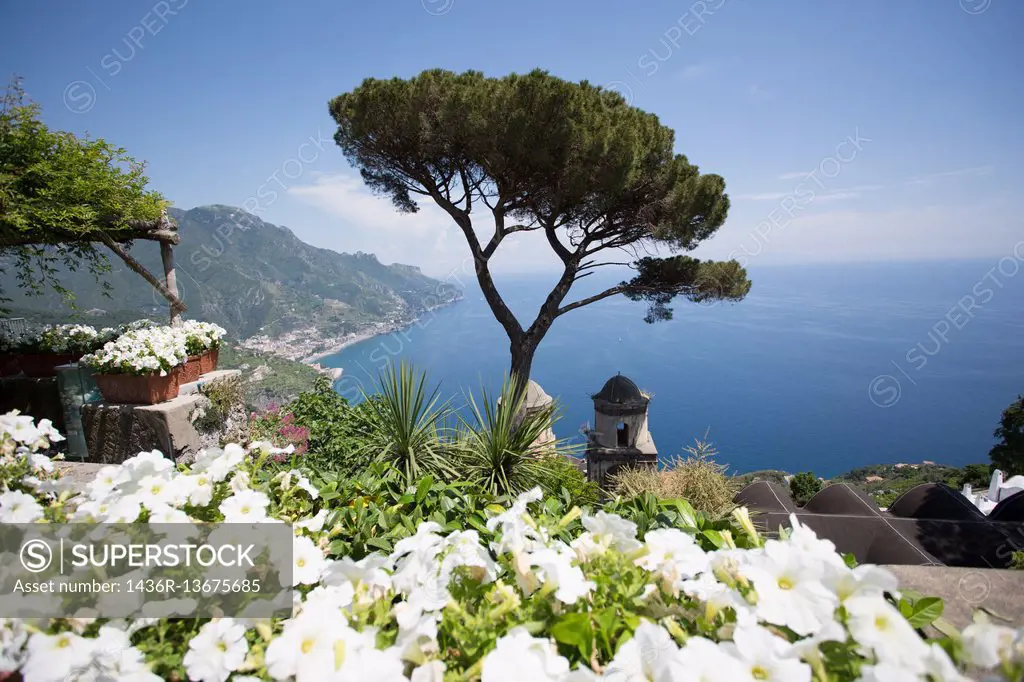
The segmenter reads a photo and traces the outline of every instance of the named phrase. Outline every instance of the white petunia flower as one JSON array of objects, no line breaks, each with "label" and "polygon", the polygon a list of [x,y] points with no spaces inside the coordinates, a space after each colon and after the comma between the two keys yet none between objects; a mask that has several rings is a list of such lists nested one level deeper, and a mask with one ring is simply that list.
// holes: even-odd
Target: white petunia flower
[{"label": "white petunia flower", "polygon": [[341,585],[331,586],[320,585],[316,587],[307,594],[304,599],[304,604],[315,604],[319,607],[338,610],[339,611],[348,607],[353,603],[355,589],[353,585],[349,583],[345,583]]},{"label": "white petunia flower", "polygon": [[192,522],[187,513],[179,509],[166,505],[150,508],[149,522],[156,524],[179,524]]},{"label": "white petunia flower", "polygon": [[874,665],[867,665],[861,668],[861,675],[856,682],[921,682],[922,678],[918,674],[894,664],[885,662]]},{"label": "white petunia flower", "polygon": [[984,621],[973,623],[965,628],[962,633],[962,639],[966,655],[972,664],[983,669],[989,669],[1012,659],[1014,649],[1019,637],[1018,633],[1010,628]]},{"label": "white petunia flower", "polygon": [[225,523],[258,523],[268,519],[266,510],[270,500],[264,493],[253,490],[243,490],[223,500],[219,506],[219,511],[223,514]]},{"label": "white petunia flower", "polygon": [[140,499],[135,495],[129,495],[114,500],[107,508],[106,516],[102,520],[108,523],[132,523],[137,521],[142,511],[142,507]]},{"label": "white petunia flower", "polygon": [[329,513],[327,509],[321,509],[316,515],[299,520],[294,523],[294,527],[310,531],[315,533],[321,531]]},{"label": "white petunia flower", "polygon": [[485,656],[482,667],[481,682],[519,682],[527,679],[533,682],[557,682],[570,671],[568,661],[558,653],[554,644],[549,639],[532,637],[525,628],[520,626],[513,629],[498,639],[494,649]]},{"label": "white petunia flower", "polygon": [[205,682],[225,682],[230,674],[241,667],[245,660],[249,647],[245,637],[245,626],[231,618],[221,618],[206,623],[189,643],[189,648],[184,657],[183,662],[190,679]]},{"label": "white petunia flower", "polygon": [[437,534],[442,527],[434,522],[424,522],[419,524],[416,533],[397,542],[389,558],[389,564],[394,567],[392,582],[396,590],[408,595],[428,582],[436,588],[440,588],[439,569],[436,559],[444,544],[444,538]]},{"label": "white petunia flower", "polygon": [[440,577],[443,584],[447,586],[455,567],[468,567],[473,578],[481,582],[491,582],[497,577],[498,569],[497,565],[485,547],[481,544],[478,532],[474,530],[452,532],[445,538],[442,548],[443,557],[440,568]]},{"label": "white petunia flower", "polygon": [[636,560],[635,564],[651,572],[658,573],[670,585],[674,585],[679,581],[689,579],[699,574],[710,570],[710,558],[704,550],[698,546],[691,535],[680,530],[672,528],[653,530],[646,534],[644,544],[647,552],[643,556]]},{"label": "white petunia flower", "polygon": [[732,608],[738,613],[750,610],[749,606],[740,593],[733,588],[719,581],[711,572],[700,574],[696,579],[680,581],[677,586],[685,594],[704,603],[709,616],[712,617],[724,608]]},{"label": "white petunia flower", "polygon": [[10,490],[0,494],[0,522],[17,524],[22,523],[32,523],[43,517],[44,513],[43,507],[38,503],[32,495],[18,491]]},{"label": "white petunia flower", "polygon": [[137,493],[143,506],[150,510],[175,505],[184,500],[179,493],[179,487],[174,480],[167,475],[159,474],[145,476],[137,481]]},{"label": "white petunia flower", "polygon": [[636,538],[637,528],[636,524],[617,515],[608,513],[602,510],[593,515],[583,514],[582,523],[587,532],[576,538],[571,544],[581,561],[585,562],[594,557],[602,555],[609,550],[625,553],[634,551],[642,546]]},{"label": "white petunia flower", "polygon": [[434,660],[419,666],[413,670],[410,678],[410,682],[444,682],[444,674],[446,670],[445,664],[441,661]]},{"label": "white petunia flower", "polygon": [[818,538],[815,532],[807,526],[801,523],[794,513],[789,516],[791,525],[785,542],[801,553],[828,564],[845,567],[842,557],[837,553],[835,545],[830,540]]},{"label": "white petunia flower", "polygon": [[515,501],[508,510],[489,519],[486,523],[486,527],[490,532],[500,528],[501,537],[492,544],[492,549],[498,554],[515,551],[530,551],[544,544],[542,534],[526,521],[528,504],[542,499],[542,490],[538,487],[519,495]]},{"label": "white petunia flower", "polygon": [[[174,465],[173,461],[166,457],[158,450],[147,452],[141,452],[137,455],[121,463],[129,482],[137,483],[148,476],[153,476],[162,474],[171,475]],[[127,490],[124,492],[134,492],[134,490]]]},{"label": "white petunia flower", "polygon": [[750,679],[755,680],[767,680],[775,682],[810,682],[812,673],[809,665],[788,656],[792,645],[760,625],[752,618],[742,618],[734,632],[732,647],[727,643],[721,645],[727,649],[731,648],[733,654],[744,666]]},{"label": "white petunia flower", "polygon": [[631,639],[621,644],[613,659],[604,672],[604,678],[616,682],[647,682],[660,679],[667,667],[669,660],[677,653],[679,648],[666,630],[660,626],[644,621],[636,629]]},{"label": "white petunia flower", "polygon": [[360,633],[350,628],[345,618],[338,610],[315,604],[308,604],[297,617],[287,620],[280,635],[271,641],[265,652],[265,661],[267,672],[273,679],[282,681],[294,678],[298,682],[319,682],[325,679],[335,679],[367,649],[373,649],[375,644],[372,632]]},{"label": "white petunia flower", "polygon": [[956,667],[944,649],[937,644],[933,643],[928,647],[928,651],[923,660],[925,672],[930,675],[933,680],[944,682],[970,682],[970,679],[960,674]]},{"label": "white petunia flower", "polygon": [[94,642],[71,632],[65,632],[55,635],[40,633],[33,634],[28,640],[25,659],[21,672],[23,677],[30,682],[62,682],[70,677],[73,671],[81,670],[90,664]]},{"label": "white petunia flower", "polygon": [[894,664],[904,669],[919,673],[924,669],[923,659],[928,653],[928,646],[895,607],[880,596],[849,597],[844,604],[848,615],[847,627],[854,639],[862,646],[872,650],[881,662]]},{"label": "white petunia flower", "polygon": [[307,492],[312,499],[315,500],[319,498],[319,492],[312,484],[309,479],[296,469],[293,469],[288,472],[288,475],[295,478],[294,484],[293,485]]},{"label": "white petunia flower", "polygon": [[699,636],[688,639],[684,646],[671,656],[666,665],[666,672],[661,679],[682,682],[735,682],[751,678],[744,665],[724,648],[712,641]]},{"label": "white petunia flower", "polygon": [[844,565],[838,566],[832,563],[827,563],[824,569],[823,584],[835,593],[841,602],[845,602],[849,598],[855,596],[874,596],[881,597],[886,592],[897,594],[898,581],[894,574],[882,567],[868,564],[860,565],[851,570]]},{"label": "white petunia flower", "polygon": [[206,473],[201,472],[194,474],[187,474],[179,476],[177,480],[182,494],[186,498],[188,503],[194,506],[206,506],[212,501],[214,490],[212,478]]},{"label": "white petunia flower", "polygon": [[540,569],[539,579],[547,587],[554,587],[554,597],[565,604],[573,604],[580,598],[591,592],[596,586],[592,581],[588,581],[580,568],[572,563],[575,555],[568,546],[563,545],[555,547],[542,549],[526,555],[529,565]]},{"label": "white petunia flower", "polygon": [[303,536],[296,536],[293,540],[293,562],[292,585],[304,584],[311,585],[318,583],[327,564],[323,552],[310,538]]},{"label": "white petunia flower", "polygon": [[94,641],[91,653],[91,659],[85,667],[72,673],[71,679],[85,681],[105,682],[116,680],[126,682],[160,682],[160,678],[151,672],[145,662],[143,653],[131,645],[128,633],[118,628],[107,626],[102,626],[97,637]]},{"label": "white petunia flower", "polygon": [[752,581],[757,595],[756,612],[761,620],[778,625],[785,625],[801,636],[810,634],[832,619],[839,601],[836,595],[824,587],[821,581],[824,570],[822,563],[806,553],[787,543],[769,540],[762,554],[752,556],[753,564],[739,566],[740,573]]},{"label": "white petunia flower", "polygon": [[95,477],[86,487],[86,492],[89,498],[93,500],[101,500],[105,499],[113,493],[117,488],[130,480],[130,476],[129,472],[119,465],[108,465],[101,468],[97,473]]},{"label": "white petunia flower", "polygon": [[323,572],[323,583],[327,585],[339,585],[350,584],[356,589],[356,600],[360,603],[369,603],[383,598],[392,588],[391,575],[384,569],[388,564],[388,557],[376,552],[368,555],[359,561],[355,561],[348,557],[333,561],[329,561]]},{"label": "white petunia flower", "polygon": [[197,461],[193,468],[194,473],[198,465],[200,471],[206,471],[215,482],[223,481],[243,462],[246,456],[245,450],[238,444],[231,443],[226,445],[222,450],[212,449],[201,459],[197,455]]}]

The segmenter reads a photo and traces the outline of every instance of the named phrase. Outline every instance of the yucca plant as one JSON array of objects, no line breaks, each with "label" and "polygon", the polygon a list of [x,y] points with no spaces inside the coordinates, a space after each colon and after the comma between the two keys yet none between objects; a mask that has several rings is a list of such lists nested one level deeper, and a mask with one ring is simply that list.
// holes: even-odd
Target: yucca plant
[{"label": "yucca plant", "polygon": [[402,473],[408,483],[430,474],[439,480],[449,480],[456,475],[451,459],[451,453],[443,438],[444,423],[450,414],[449,401],[441,402],[438,397],[438,386],[428,393],[426,372],[418,372],[403,362],[396,368],[392,364],[379,377],[378,394],[373,397],[362,395],[370,407],[360,420],[365,436],[360,447],[373,461],[384,461]]},{"label": "yucca plant", "polygon": [[556,441],[541,442],[540,439],[556,420],[556,408],[553,404],[526,412],[523,408],[527,392],[515,379],[505,379],[499,396],[495,397],[482,387],[479,403],[471,394],[467,398],[470,420],[459,414],[461,424],[456,437],[464,476],[494,495],[515,495],[538,485],[544,486],[548,480],[546,462],[551,458],[560,456],[556,450],[560,443]]}]

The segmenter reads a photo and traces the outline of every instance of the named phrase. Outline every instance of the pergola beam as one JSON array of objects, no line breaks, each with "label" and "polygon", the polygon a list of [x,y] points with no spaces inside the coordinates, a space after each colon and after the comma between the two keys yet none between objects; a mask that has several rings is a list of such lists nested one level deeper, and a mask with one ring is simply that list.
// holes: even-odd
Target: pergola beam
[{"label": "pergola beam", "polygon": [[33,245],[55,245],[73,243],[107,242],[108,238],[119,243],[138,240],[147,240],[176,245],[180,243],[180,236],[167,214],[163,213],[160,218],[153,220],[128,220],[120,224],[116,218],[99,219],[96,223],[96,229],[83,232],[54,232],[44,235],[29,235],[13,231],[0,235],[0,248]]},{"label": "pergola beam", "polygon": [[[130,220],[122,221],[115,218],[106,218],[97,220],[93,229],[85,232],[50,232],[40,239],[40,235],[30,236],[9,230],[0,235],[0,249],[28,246],[56,246],[64,244],[103,243],[133,271],[153,286],[169,302],[171,325],[181,324],[181,315],[187,308],[180,298],[177,287],[172,247],[180,243],[180,236],[165,210],[157,220]],[[121,245],[137,240],[159,241],[165,278],[163,282],[151,273]]]},{"label": "pergola beam", "polygon": [[171,253],[171,244],[161,243],[161,254],[164,265],[167,284],[161,281],[151,273],[118,243],[108,236],[101,233],[101,241],[112,251],[123,260],[130,269],[142,277],[155,288],[169,303],[172,324],[180,324],[180,314],[186,310],[186,305],[179,299],[176,284],[176,279],[173,267],[173,256],[165,255],[165,248],[168,255]]}]

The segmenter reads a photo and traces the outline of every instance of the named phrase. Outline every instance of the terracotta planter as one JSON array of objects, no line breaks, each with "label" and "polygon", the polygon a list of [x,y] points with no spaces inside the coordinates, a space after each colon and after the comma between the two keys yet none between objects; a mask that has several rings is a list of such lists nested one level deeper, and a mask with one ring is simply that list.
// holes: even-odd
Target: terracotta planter
[{"label": "terracotta planter", "polygon": [[216,370],[218,365],[219,353],[219,348],[217,348],[207,352],[200,356],[200,373],[205,374]]},{"label": "terracotta planter", "polygon": [[180,371],[171,371],[165,377],[157,374],[139,376],[126,374],[93,374],[101,394],[106,402],[128,404],[144,404],[151,405],[167,401],[178,397]]},{"label": "terracotta planter", "polygon": [[0,355],[0,377],[12,376],[18,374],[20,371],[20,356],[13,354],[7,354],[3,355]]},{"label": "terracotta planter", "polygon": [[19,361],[20,368],[27,376],[36,378],[57,376],[55,367],[79,361],[80,355],[74,354],[60,354],[26,353],[20,356]]},{"label": "terracotta planter", "polygon": [[188,356],[187,360],[183,365],[178,368],[179,380],[179,385],[197,381],[203,372],[201,368],[202,364],[201,356]]}]

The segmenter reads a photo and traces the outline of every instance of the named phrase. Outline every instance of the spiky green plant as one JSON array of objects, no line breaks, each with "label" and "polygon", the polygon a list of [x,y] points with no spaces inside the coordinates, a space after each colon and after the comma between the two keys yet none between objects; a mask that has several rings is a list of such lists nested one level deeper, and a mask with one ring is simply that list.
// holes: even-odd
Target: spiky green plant
[{"label": "spiky green plant", "polygon": [[505,379],[499,396],[495,397],[482,387],[479,403],[470,393],[467,400],[471,419],[459,416],[461,424],[456,440],[459,446],[464,477],[479,484],[494,495],[514,495],[538,485],[543,486],[550,479],[545,464],[549,458],[562,456],[556,453],[558,443],[554,441],[542,443],[538,440],[556,419],[556,407],[553,403],[537,410],[523,411],[526,392],[515,379]]},{"label": "spiky green plant", "polygon": [[444,481],[453,478],[456,473],[451,461],[451,453],[442,436],[445,421],[451,413],[449,401],[439,402],[437,387],[428,392],[426,372],[417,372],[403,361],[397,368],[391,364],[381,375],[378,382],[378,394],[372,399],[364,393],[363,397],[370,406],[363,418],[366,437],[361,447],[374,461],[384,461],[402,472],[407,482],[413,482],[428,474]]}]

